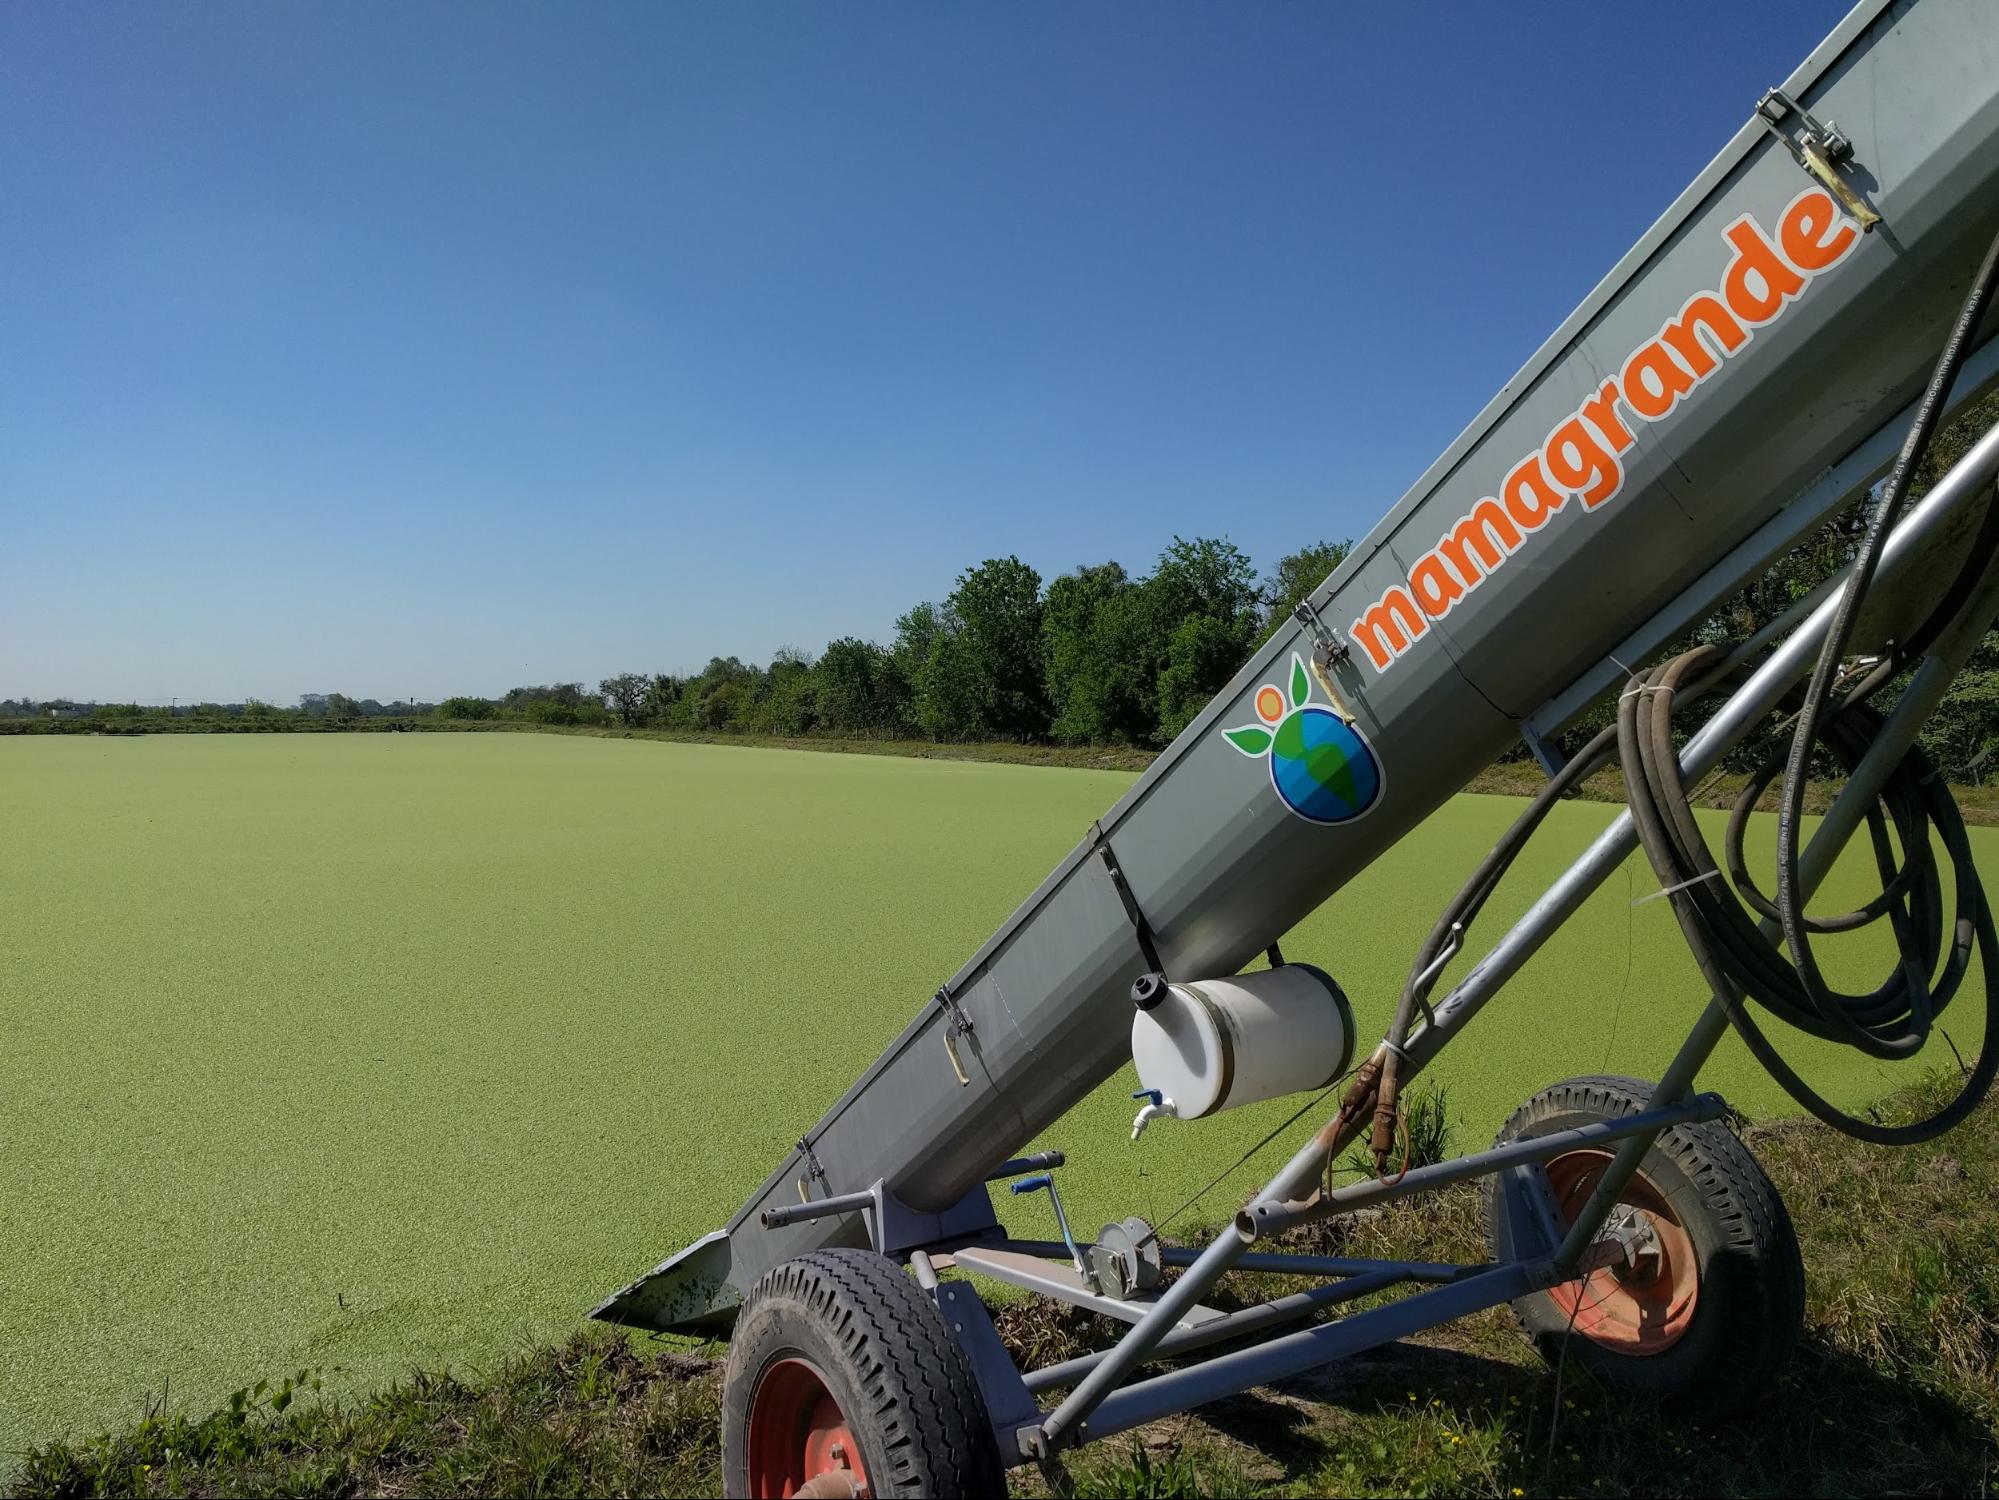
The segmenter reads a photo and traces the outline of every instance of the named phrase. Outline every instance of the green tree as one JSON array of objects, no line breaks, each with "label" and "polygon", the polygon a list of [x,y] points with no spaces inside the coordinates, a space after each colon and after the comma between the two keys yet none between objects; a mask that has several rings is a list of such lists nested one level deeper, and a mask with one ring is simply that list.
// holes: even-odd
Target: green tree
[{"label": "green tree", "polygon": [[916,699],[917,726],[928,736],[940,739],[970,739],[986,732],[986,706],[990,685],[981,675],[980,663],[964,634],[947,619],[929,643],[923,660]]},{"label": "green tree", "polygon": [[1159,737],[1166,742],[1176,738],[1233,676],[1254,649],[1254,621],[1246,616],[1227,619],[1197,613],[1182,620],[1169,639],[1166,664],[1160,674],[1158,692]]},{"label": "green tree", "polygon": [[1094,566],[1084,566],[1050,581],[1043,605],[1042,628],[1045,678],[1052,717],[1051,734],[1063,742],[1105,741],[1116,737],[1107,715],[1106,678],[1117,666],[1104,658],[1098,620],[1111,602],[1131,589],[1130,579],[1120,564],[1110,561]]},{"label": "green tree", "polygon": [[637,673],[626,672],[599,681],[599,692],[622,723],[630,726],[642,721],[649,682],[645,676]]},{"label": "green tree", "polygon": [[508,717],[524,717],[520,711],[527,705],[540,701],[544,701],[565,709],[578,710],[585,705],[587,697],[582,682],[567,682],[543,685],[521,686],[509,690],[501,701],[501,708]]},{"label": "green tree", "polygon": [[780,650],[761,679],[755,727],[776,734],[798,736],[812,733],[819,726],[818,684],[811,658],[789,647]]},{"label": "green tree", "polygon": [[703,730],[732,730],[745,728],[755,703],[753,684],[759,674],[735,657],[713,657],[700,674],[688,684],[688,695],[691,701],[690,727]]},{"label": "green tree", "polygon": [[[961,575],[945,606],[957,629],[935,643],[925,677],[935,676],[939,653],[945,654],[963,721],[957,733],[1020,740],[1038,738],[1048,730],[1049,714],[1043,673],[1042,616],[1039,574],[1015,556],[988,560]],[[963,672],[962,690],[954,681]]]},{"label": "green tree", "polygon": [[890,650],[897,660],[904,676],[913,684],[921,682],[934,643],[947,627],[945,611],[940,605],[925,601],[914,606],[896,621],[896,636]]},{"label": "green tree", "polygon": [[488,699],[461,695],[448,698],[438,705],[435,711],[437,717],[449,719],[484,720],[494,716],[495,705]]},{"label": "green tree", "polygon": [[1352,539],[1314,543],[1283,557],[1265,582],[1261,601],[1264,610],[1262,640],[1266,641],[1291,619],[1296,608],[1335,571],[1352,550]]},{"label": "green tree", "polygon": [[1198,614],[1231,621],[1255,613],[1260,603],[1252,561],[1238,547],[1224,539],[1197,538],[1189,540],[1176,536],[1162,553],[1147,585],[1162,613],[1173,618],[1175,628],[1186,616]]},{"label": "green tree", "polygon": [[1145,587],[1157,711],[1154,734],[1161,743],[1173,739],[1240,667],[1254,647],[1262,606],[1250,558],[1232,543],[1221,539],[1176,537],[1161,556]]},{"label": "green tree", "polygon": [[643,708],[645,721],[665,727],[681,727],[679,711],[683,703],[685,686],[680,679],[669,674],[654,674],[648,681]]},{"label": "green tree", "polygon": [[829,643],[817,666],[820,718],[823,726],[836,733],[880,735],[891,734],[902,728],[904,690],[891,652],[857,638],[847,637]]}]

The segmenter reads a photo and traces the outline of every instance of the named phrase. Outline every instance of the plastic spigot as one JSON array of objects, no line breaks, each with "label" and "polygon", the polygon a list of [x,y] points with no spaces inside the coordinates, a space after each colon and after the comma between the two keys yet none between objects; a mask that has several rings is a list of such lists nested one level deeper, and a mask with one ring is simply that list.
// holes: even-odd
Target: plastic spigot
[{"label": "plastic spigot", "polygon": [[1159,1089],[1136,1091],[1131,1097],[1135,1099],[1145,1099],[1150,1101],[1138,1112],[1133,1122],[1131,1139],[1135,1143],[1154,1118],[1177,1118],[1177,1110],[1173,1101],[1164,1097]]}]

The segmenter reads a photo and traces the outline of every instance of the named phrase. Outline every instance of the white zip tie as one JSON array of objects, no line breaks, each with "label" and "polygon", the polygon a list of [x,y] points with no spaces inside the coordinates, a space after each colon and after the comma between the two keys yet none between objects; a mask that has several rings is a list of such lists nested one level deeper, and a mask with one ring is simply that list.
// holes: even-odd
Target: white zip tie
[{"label": "white zip tie", "polygon": [[1722,872],[1717,868],[1690,879],[1635,899],[1631,903],[1632,907],[1665,897],[1708,880],[1718,878]]}]

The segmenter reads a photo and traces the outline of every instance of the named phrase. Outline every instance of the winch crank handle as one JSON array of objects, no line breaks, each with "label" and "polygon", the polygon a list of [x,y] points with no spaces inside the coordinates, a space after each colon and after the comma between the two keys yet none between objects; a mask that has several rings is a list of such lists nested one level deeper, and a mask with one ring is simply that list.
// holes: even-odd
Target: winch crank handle
[{"label": "winch crank handle", "polygon": [[1013,1182],[1010,1186],[1011,1194],[1018,1195],[1044,1190],[1048,1193],[1062,1240],[1069,1251],[1075,1268],[1085,1285],[1095,1289],[1095,1278],[1082,1251],[1075,1241],[1052,1174],[1044,1172]]},{"label": "winch crank handle", "polygon": [[1134,1091],[1131,1096],[1135,1100],[1146,1100],[1150,1101],[1138,1112],[1133,1122],[1131,1138],[1134,1143],[1154,1118],[1178,1118],[1174,1101],[1165,1098],[1159,1089]]}]

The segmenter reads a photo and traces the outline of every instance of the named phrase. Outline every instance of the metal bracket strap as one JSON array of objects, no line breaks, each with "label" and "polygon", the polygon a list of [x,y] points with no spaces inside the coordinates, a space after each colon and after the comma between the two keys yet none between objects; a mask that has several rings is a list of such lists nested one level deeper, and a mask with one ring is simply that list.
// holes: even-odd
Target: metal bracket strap
[{"label": "metal bracket strap", "polygon": [[1567,762],[1561,751],[1537,730],[1530,719],[1520,723],[1521,739],[1550,781],[1560,774]]},{"label": "metal bracket strap", "polygon": [[1133,928],[1139,948],[1150,971],[1165,976],[1151,928],[1137,902],[1100,822],[1092,825],[1092,839]]}]

